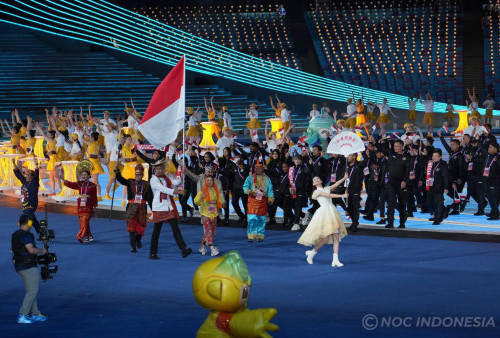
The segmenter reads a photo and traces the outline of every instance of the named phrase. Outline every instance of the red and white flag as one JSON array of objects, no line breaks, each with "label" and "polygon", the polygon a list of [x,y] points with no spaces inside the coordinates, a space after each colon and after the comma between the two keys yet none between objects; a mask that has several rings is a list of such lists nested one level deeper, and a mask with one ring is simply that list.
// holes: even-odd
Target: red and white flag
[{"label": "red and white flag", "polygon": [[443,125],[444,130],[448,133],[449,133],[449,129],[446,123]]},{"label": "red and white flag", "polygon": [[375,131],[378,125],[378,123],[376,123],[372,126],[372,130]]},{"label": "red and white flag", "polygon": [[184,55],[174,68],[169,73],[156,89],[154,93],[147,109],[138,127],[143,136],[153,145],[158,148],[163,147],[173,142],[177,137],[179,131],[183,129],[185,116],[185,58]]}]

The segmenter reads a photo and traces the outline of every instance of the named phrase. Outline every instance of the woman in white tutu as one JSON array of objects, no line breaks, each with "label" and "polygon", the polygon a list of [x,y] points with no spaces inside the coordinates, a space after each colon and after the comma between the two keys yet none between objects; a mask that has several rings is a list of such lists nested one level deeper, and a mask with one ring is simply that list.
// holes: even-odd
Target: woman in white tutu
[{"label": "woman in white tutu", "polygon": [[348,234],[341,216],[332,202],[332,198],[347,198],[347,193],[342,195],[330,193],[347,179],[347,173],[346,176],[331,186],[327,187],[323,187],[321,178],[317,177],[313,177],[313,185],[316,189],[312,195],[312,199],[317,200],[320,206],[316,211],[305,231],[299,239],[297,243],[307,246],[315,246],[312,250],[306,251],[307,261],[309,264],[313,264],[313,259],[319,249],[327,243],[333,244],[333,257],[332,266],[340,267],[344,265],[338,260],[339,241]]}]

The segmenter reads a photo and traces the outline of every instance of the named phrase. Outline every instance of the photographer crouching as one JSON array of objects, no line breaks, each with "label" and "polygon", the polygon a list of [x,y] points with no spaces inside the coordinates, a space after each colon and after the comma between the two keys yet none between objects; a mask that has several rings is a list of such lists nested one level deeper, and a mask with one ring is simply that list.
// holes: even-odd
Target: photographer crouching
[{"label": "photographer crouching", "polygon": [[37,306],[37,297],[39,286],[39,275],[37,265],[37,255],[43,255],[47,253],[47,248],[37,249],[34,236],[30,231],[34,221],[27,215],[20,215],[19,224],[20,229],[13,233],[11,241],[14,263],[16,272],[20,275],[23,280],[26,292],[18,316],[17,323],[30,324],[39,321],[46,321],[48,318],[40,313]]}]

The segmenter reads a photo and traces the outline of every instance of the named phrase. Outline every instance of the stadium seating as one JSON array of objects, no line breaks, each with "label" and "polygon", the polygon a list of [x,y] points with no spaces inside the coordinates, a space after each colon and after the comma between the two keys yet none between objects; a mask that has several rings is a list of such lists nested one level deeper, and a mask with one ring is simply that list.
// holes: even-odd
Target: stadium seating
[{"label": "stadium seating", "polygon": [[484,51],[484,66],[485,84],[492,84],[495,91],[495,97],[500,98],[500,60],[499,56],[500,44],[500,17],[498,9],[491,5],[494,3],[492,1],[489,6],[485,6],[483,19]]},{"label": "stadium seating", "polygon": [[[103,110],[110,110],[113,116],[124,112],[124,102],[133,99],[138,112],[144,112],[155,89],[162,79],[141,72],[115,59],[104,52],[62,52],[40,39],[33,31],[18,28],[14,31],[9,29],[8,24],[0,24],[0,94],[0,112],[5,117],[10,116],[11,109],[18,108],[23,116],[28,113],[35,117],[45,118],[44,108],[49,108],[55,105],[62,110],[73,108],[78,114],[80,105],[87,112],[87,104],[91,104],[94,116],[102,116]],[[216,85],[186,86],[186,106],[203,106],[203,96],[214,97],[214,106],[227,105],[232,115],[233,128],[239,131],[245,129],[245,125],[248,121],[245,117],[245,109],[251,102],[260,102],[256,99],[241,95],[235,95]],[[274,112],[268,104],[260,103],[260,119],[271,118]],[[296,121],[297,128],[305,128],[308,121]]]},{"label": "stadium seating", "polygon": [[250,7],[244,6],[226,6],[163,7],[143,7],[134,9],[137,13],[142,14],[154,20],[160,21],[189,33],[244,53],[275,63],[300,70],[301,66],[296,54],[294,45],[287,27],[286,18],[279,17],[276,6],[254,6]]},{"label": "stadium seating", "polygon": [[456,5],[436,7],[414,7],[424,5],[425,1],[415,1],[409,2],[373,1],[353,7],[349,2],[337,4],[334,10],[315,8],[305,14],[306,19],[320,63],[326,77],[371,88],[404,95],[425,94],[428,90],[436,100],[443,102],[450,100],[456,103],[463,103],[463,52],[461,36],[456,32],[461,30],[461,13]]}]

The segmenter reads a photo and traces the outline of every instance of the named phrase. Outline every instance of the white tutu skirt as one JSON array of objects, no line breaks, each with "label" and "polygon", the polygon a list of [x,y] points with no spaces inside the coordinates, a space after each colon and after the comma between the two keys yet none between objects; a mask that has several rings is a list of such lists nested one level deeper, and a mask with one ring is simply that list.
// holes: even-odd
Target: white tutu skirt
[{"label": "white tutu skirt", "polygon": [[[309,224],[298,241],[298,243],[307,246],[314,246],[323,238],[328,237],[328,243],[333,244],[333,234],[338,232],[340,240],[347,235],[347,231],[341,216],[329,198],[321,196],[317,198],[320,204],[320,208],[317,209],[312,218]],[[313,194],[313,200],[314,198],[316,194]]]}]

